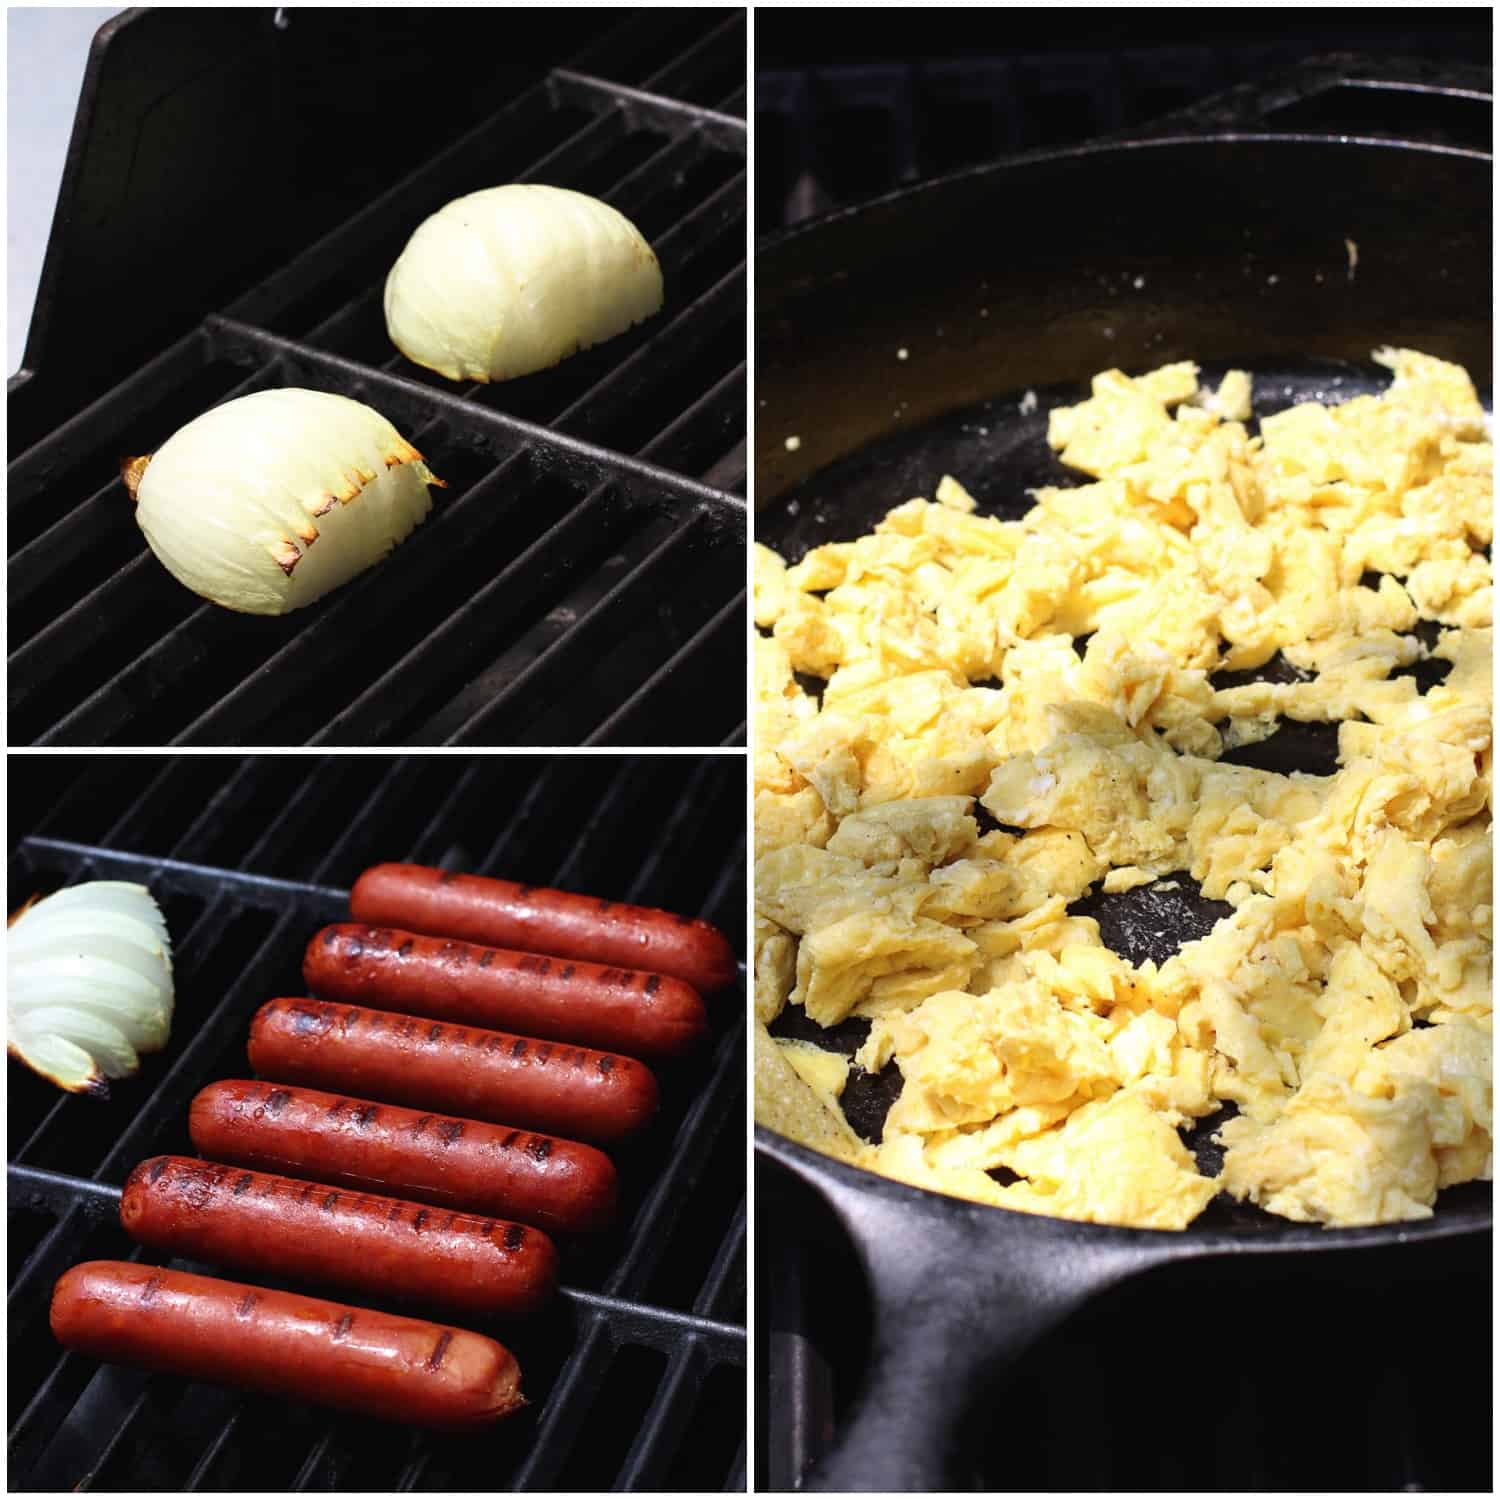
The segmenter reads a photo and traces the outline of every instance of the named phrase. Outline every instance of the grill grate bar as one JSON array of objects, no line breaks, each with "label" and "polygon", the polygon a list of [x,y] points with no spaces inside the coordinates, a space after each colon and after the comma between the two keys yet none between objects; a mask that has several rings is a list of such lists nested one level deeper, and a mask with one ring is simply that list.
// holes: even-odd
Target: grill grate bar
[{"label": "grill grate bar", "polygon": [[184,1492],[193,1493],[203,1489],[213,1469],[235,1436],[240,1422],[243,1406],[237,1406],[220,1428],[195,1464],[184,1485]]},{"label": "grill grate bar", "polygon": [[[429,589],[438,587],[452,553],[477,544],[499,509],[519,506],[525,498],[520,482],[511,496],[502,493],[507,480],[525,474],[528,460],[524,454],[513,454],[445,509],[442,527],[422,526],[403,544],[398,568],[379,568],[347,584],[322,610],[317,660],[311,660],[306,642],[294,636],[176,736],[178,743],[212,743],[235,739],[237,730],[284,698],[292,685],[336,669],[358,655],[364,638],[357,627],[368,604],[379,595],[387,611],[397,609]],[[333,739],[332,725],[320,737],[325,741]]]},{"label": "grill grate bar", "polygon": [[743,720],[725,739],[720,742],[721,747],[729,748],[734,747],[743,747],[747,739],[747,723]]},{"label": "grill grate bar", "polygon": [[737,55],[743,47],[743,33],[746,26],[744,12],[730,12],[719,26],[670,60],[645,80],[642,89],[656,95],[687,94],[707,74],[711,74],[715,61],[715,55],[725,48],[732,48]]},{"label": "grill grate bar", "polygon": [[743,615],[746,595],[742,590],[704,625],[623,704],[584,741],[586,746],[596,746],[633,743],[629,731],[657,712],[653,696],[664,688],[678,686],[695,658],[700,655],[724,632],[734,628]]},{"label": "grill grate bar", "polygon": [[690,1340],[672,1356],[668,1369],[652,1400],[638,1434],[612,1487],[612,1492],[659,1491],[661,1477],[680,1444],[683,1432],[694,1412],[693,1388],[699,1385],[706,1371],[697,1342]]},{"label": "grill grate bar", "polygon": [[65,472],[75,454],[95,447],[102,436],[119,437],[159,400],[161,391],[185,384],[202,368],[206,340],[202,329],[197,327],[128,378],[17,456],[7,467],[7,502],[12,508],[34,500],[59,472]]},{"label": "grill grate bar", "polygon": [[607,424],[617,421],[630,404],[655,385],[673,366],[695,357],[726,325],[743,316],[746,275],[743,263],[666,323],[630,356],[557,419],[557,427],[582,438],[594,437]]},{"label": "grill grate bar", "polygon": [[[482,742],[506,709],[524,695],[581,663],[586,652],[598,645],[623,622],[648,608],[656,594],[654,586],[670,568],[679,552],[689,548],[698,526],[695,518],[668,530],[601,598],[527,665],[516,671],[505,671],[508,664],[502,660],[499,673],[493,671],[478,678],[428,725],[435,737],[450,745]],[[476,605],[486,597],[488,589],[476,597]]]},{"label": "grill grate bar", "polygon": [[[697,1308],[691,1313],[592,1290],[564,1285],[559,1287],[556,1295],[588,1318],[608,1324],[622,1342],[639,1342],[668,1351],[689,1337],[701,1342],[715,1362],[740,1362],[744,1357],[745,1329],[717,1319]],[[62,1214],[76,1209],[98,1222],[117,1223],[121,1186],[16,1163],[10,1163],[7,1178],[9,1208],[45,1208]]]},{"label": "grill grate bar", "polygon": [[165,856],[134,854],[56,838],[32,836],[23,841],[22,848],[56,856],[94,862],[104,877],[148,883],[163,876],[169,889],[212,896],[219,885],[230,887],[235,900],[258,909],[282,911],[314,909],[312,920],[325,922],[337,919],[336,913],[347,908],[348,891],[317,884],[218,868]]},{"label": "grill grate bar", "polygon": [[95,1478],[108,1466],[129,1432],[145,1411],[150,1400],[153,1388],[151,1380],[146,1379],[125,1413],[114,1427],[95,1459],[91,1468],[73,1488],[75,1492],[93,1491]]},{"label": "grill grate bar", "polygon": [[478,776],[478,766],[471,766],[452,785],[407,855],[407,862],[443,865],[446,857],[446,845],[444,831],[463,826],[460,810]]},{"label": "grill grate bar", "polygon": [[311,740],[315,744],[363,743],[384,735],[396,721],[396,713],[410,710],[397,690],[401,681],[417,678],[435,661],[447,667],[480,649],[485,635],[521,614],[596,548],[600,537],[610,536],[623,521],[613,512],[613,489],[606,485],[597,488],[502,569],[483,589],[452,611],[413,648],[378,678]]},{"label": "grill grate bar", "polygon": [[560,67],[550,76],[555,100],[587,108],[602,108],[612,103],[618,106],[621,117],[638,129],[655,129],[667,132],[689,123],[716,147],[730,151],[744,151],[746,147],[746,126],[743,120],[709,109],[604,80]]},{"label": "grill grate bar", "polygon": [[483,121],[314,244],[273,275],[229,306],[228,316],[250,323],[266,324],[274,321],[314,288],[337,276],[347,265],[357,262],[393,225],[417,223],[452,197],[458,184],[482,170],[506,135],[547,114],[550,94],[544,79]]},{"label": "grill grate bar", "polygon": [[527,445],[543,468],[566,479],[596,483],[605,477],[616,478],[629,493],[671,500],[682,507],[703,507],[742,522],[745,506],[741,500],[659,467],[533,423],[469,402],[459,396],[224,317],[209,318],[223,356],[241,361],[259,361],[283,357],[292,369],[299,365],[314,374],[359,391],[372,391],[378,398],[374,404],[413,425],[447,416],[459,428],[482,432],[500,452]]},{"label": "grill grate bar", "polygon": [[694,1303],[694,1313],[704,1316],[710,1316],[719,1303],[730,1275],[744,1250],[746,1237],[746,1203],[742,1199],[731,1226],[721,1242],[719,1249]]},{"label": "grill grate bar", "polygon": [[567,1456],[568,1443],[558,1441],[559,1435],[580,1432],[582,1421],[602,1381],[614,1349],[601,1319],[591,1317],[571,1361],[549,1395],[531,1450],[512,1478],[512,1488],[518,1492],[550,1488]]},{"label": "grill grate bar", "polygon": [[[637,867],[636,875],[624,898],[628,903],[641,904],[643,893],[653,885],[658,871],[667,859],[676,858],[692,824],[700,814],[704,786],[716,769],[711,761],[703,761],[694,773],[670,812],[669,820],[663,828],[660,837]],[[697,913],[700,917],[705,914],[701,909]]]},{"label": "grill grate bar", "polygon": [[679,1128],[669,1164],[652,1187],[631,1225],[628,1248],[606,1281],[605,1290],[615,1296],[644,1285],[662,1254],[668,1237],[668,1221],[677,1214],[698,1179],[726,1117],[730,1113],[729,1102],[744,1076],[743,1037],[733,1028],[720,1040],[710,1081],[687,1112]]},{"label": "grill grate bar", "polygon": [[[746,367],[741,362],[656,436],[642,455],[675,462],[702,444],[704,428],[720,434],[719,440],[733,451],[736,445],[737,418],[743,418],[746,392]],[[739,442],[741,478],[724,487],[738,491],[743,485],[743,443]],[[711,476],[705,475],[705,482],[711,482]]]}]

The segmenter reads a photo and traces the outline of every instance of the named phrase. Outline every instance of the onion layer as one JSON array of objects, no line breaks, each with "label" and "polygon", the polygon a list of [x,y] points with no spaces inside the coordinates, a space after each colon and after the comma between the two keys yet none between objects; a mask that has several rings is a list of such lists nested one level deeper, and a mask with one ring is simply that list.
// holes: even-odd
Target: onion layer
[{"label": "onion layer", "polygon": [[170,941],[161,911],[145,886],[121,882],[93,882],[66,888],[28,906],[13,918],[7,936],[8,993],[7,997],[8,1051],[65,1091],[106,1093],[105,1079],[125,1077],[137,1072],[140,1054],[160,1050],[168,1040],[174,1004]]},{"label": "onion layer", "polygon": [[387,277],[384,303],[388,331],[394,344],[413,362],[454,380],[501,381],[546,368],[577,352],[619,334],[660,310],[663,299],[662,274],[654,252],[633,224],[610,205],[575,191],[533,184],[509,184],[452,200],[418,227]]},{"label": "onion layer", "polygon": [[212,602],[247,613],[277,615],[308,605],[385,556],[424,519],[430,508],[429,485],[442,485],[390,422],[366,405],[331,393],[291,388],[258,392],[215,407],[181,428],[152,457],[126,460],[122,475],[137,505],[136,518],[153,552],[175,578]]}]

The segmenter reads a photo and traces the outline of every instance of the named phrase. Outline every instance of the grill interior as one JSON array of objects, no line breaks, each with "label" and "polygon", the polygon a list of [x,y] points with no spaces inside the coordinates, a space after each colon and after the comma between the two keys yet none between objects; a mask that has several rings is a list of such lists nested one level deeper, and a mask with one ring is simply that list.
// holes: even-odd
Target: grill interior
[{"label": "grill interior", "polygon": [[[745,237],[744,13],[711,11],[642,17],[534,82],[245,293],[209,310],[191,331],[14,457],[9,471],[11,743],[168,745],[355,744],[742,744],[744,736]],[[242,616],[202,601],[174,581],[145,548],[117,470],[122,454],[151,452],[185,422],[216,403],[264,389],[303,384],[376,406],[447,480],[427,521],[385,562],[307,609],[276,619]],[[531,377],[492,386],[455,384],[410,363],[388,343],[382,309],[383,278],[417,223],[455,196],[506,181],[539,181],[601,196],[635,221],[658,252],[667,285],[664,311],[628,333]]]},{"label": "grill interior", "polygon": [[721,997],[711,1044],[696,1058],[656,1068],[664,1097],[660,1117],[641,1138],[611,1152],[622,1178],[620,1223],[589,1244],[563,1244],[562,1291],[548,1311],[526,1324],[484,1326],[518,1355],[531,1408],[485,1434],[436,1436],[96,1362],[58,1349],[46,1324],[51,1285],[66,1268],[86,1258],[158,1259],[126,1239],[116,1219],[120,1185],[138,1160],[161,1151],[194,1154],[187,1135],[187,1102],[208,1081],[247,1074],[248,1020],[267,997],[301,993],[301,948],[318,925],[347,916],[347,886],[368,863],[397,858],[566,887],[702,915],[736,936],[744,925],[743,760],[739,757],[368,757],[13,757],[10,909],[32,894],[93,878],[146,881],[163,907],[174,940],[177,1005],[171,1042],[105,1102],[63,1095],[15,1062],[9,1065],[9,1455],[13,1490],[728,1490],[744,1488],[745,1282],[744,1051],[739,1002]]}]

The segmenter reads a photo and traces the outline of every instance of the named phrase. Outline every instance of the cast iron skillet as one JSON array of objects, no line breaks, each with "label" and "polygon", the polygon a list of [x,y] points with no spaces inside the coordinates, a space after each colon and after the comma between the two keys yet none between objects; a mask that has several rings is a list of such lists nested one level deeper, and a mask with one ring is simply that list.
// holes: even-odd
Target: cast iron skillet
[{"label": "cast iron skillet", "polygon": [[[757,249],[757,537],[793,561],[812,545],[861,535],[889,508],[954,473],[989,512],[1013,518],[1027,509],[1026,487],[1084,482],[1058,464],[1044,443],[1048,408],[1083,396],[1089,375],[1113,365],[1131,372],[1190,357],[1214,373],[1235,363],[1256,373],[1256,417],[1306,398],[1340,399],[1387,384],[1368,356],[1379,344],[1405,345],[1463,363],[1485,391],[1491,382],[1490,157],[1474,143],[1490,139],[1488,74],[1338,58],[1227,97],[1144,136],[1040,154],[959,173],[796,228]],[[1185,1258],[1387,1246],[1489,1231],[1492,1195],[1483,1183],[1445,1191],[1431,1220],[1352,1231],[1298,1226],[1220,1198],[1188,1232],[1132,1231],[1017,1214],[910,1188],[834,1161],[758,1128],[757,1150],[826,1199],[866,1265],[875,1315],[872,1369],[851,1421],[806,1487],[826,1491],[954,1489],[960,1430],[972,1401],[1025,1347],[1088,1297],[1143,1270]],[[1179,876],[1180,888],[1084,898],[1109,943],[1134,960],[1165,957],[1223,914]],[[1291,726],[1235,758],[1279,770],[1332,771],[1335,728]],[[876,1132],[899,1079],[855,1077],[846,1110],[865,1134]],[[1301,128],[1303,120],[1359,118],[1365,112],[1389,129],[1414,119],[1410,139]],[[830,1038],[790,1013],[775,1028],[853,1051],[859,1023]],[[1214,1116],[1188,1137],[1204,1171],[1215,1171]],[[1441,674],[1433,662],[1416,669],[1423,691]]]}]

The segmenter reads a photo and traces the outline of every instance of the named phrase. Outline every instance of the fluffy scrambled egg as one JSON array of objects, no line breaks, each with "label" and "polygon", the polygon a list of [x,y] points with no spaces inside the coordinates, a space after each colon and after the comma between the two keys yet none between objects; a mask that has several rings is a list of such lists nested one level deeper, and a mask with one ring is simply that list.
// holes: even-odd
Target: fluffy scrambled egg
[{"label": "fluffy scrambled egg", "polygon": [[[1408,350],[1375,353],[1395,378],[1383,395],[1282,410],[1250,431],[1250,377],[1236,371],[1210,392],[1191,363],[1095,377],[1089,399],[1050,414],[1049,444],[1091,483],[1039,490],[1022,521],[987,518],[954,478],[892,510],[870,535],[813,549],[794,566],[757,547],[755,733],[757,1116],[777,1129],[859,1165],[920,1186],[1017,1209],[1128,1226],[1183,1228],[1222,1190],[1290,1219],[1349,1226],[1427,1217],[1441,1187],[1491,1175],[1491,454],[1480,400],[1462,368]],[[1162,963],[1131,964],[1102,944],[1097,922],[1068,910],[1088,890],[1121,891],[1184,872],[1232,912]],[[839,1108],[849,1063],[764,1030],[790,1004],[826,1028],[855,1015],[871,1022],[855,1063],[871,1074],[894,1062],[904,1082],[877,1144],[859,1139]],[[1338,773],[1285,775],[1224,763],[1224,752],[1270,737],[1287,720],[1337,722]],[[1178,1131],[1230,1104],[1221,1176],[1202,1176]],[[1216,673],[1250,674],[1280,654],[1283,680],[1216,686]],[[1451,668],[1425,695],[1406,669],[1432,656]],[[1431,647],[1413,630],[1420,619],[1442,626]],[[820,701],[793,674],[824,679]]]}]

